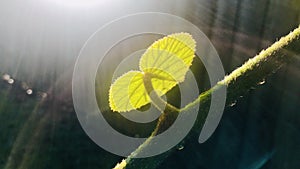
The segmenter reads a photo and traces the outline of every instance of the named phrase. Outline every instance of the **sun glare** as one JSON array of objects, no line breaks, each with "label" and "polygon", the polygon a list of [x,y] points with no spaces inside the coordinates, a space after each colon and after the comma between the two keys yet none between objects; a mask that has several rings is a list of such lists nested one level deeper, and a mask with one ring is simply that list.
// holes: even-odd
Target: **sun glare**
[{"label": "sun glare", "polygon": [[55,3],[57,5],[66,7],[71,8],[90,8],[101,5],[105,5],[111,3],[111,1],[107,0],[52,0],[51,2]]}]

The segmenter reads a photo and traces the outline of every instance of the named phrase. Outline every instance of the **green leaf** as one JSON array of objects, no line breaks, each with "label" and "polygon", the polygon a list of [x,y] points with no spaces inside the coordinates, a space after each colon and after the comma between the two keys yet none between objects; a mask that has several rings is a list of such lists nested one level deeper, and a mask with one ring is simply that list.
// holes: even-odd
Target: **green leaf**
[{"label": "green leaf", "polygon": [[143,73],[138,71],[130,71],[118,78],[111,86],[109,93],[109,100],[110,106],[113,111],[123,112],[128,111],[139,108],[144,105],[150,102],[150,99],[147,93],[143,83]]},{"label": "green leaf", "polygon": [[140,60],[140,68],[143,72],[148,73],[152,75],[152,84],[154,89],[160,91],[160,95],[167,93],[170,90],[179,83],[184,81],[185,74],[187,73],[195,55],[195,49],[196,43],[190,34],[186,33],[176,33],[165,37],[157,41],[150,46],[142,56]]},{"label": "green leaf", "polygon": [[169,91],[180,82],[184,81],[185,76],[195,56],[195,49],[196,43],[190,34],[186,33],[177,33],[165,37],[157,41],[150,46],[142,56],[140,60],[140,71],[131,71],[118,78],[111,86],[109,93],[109,100],[110,106],[113,111],[124,112],[139,108],[151,102],[151,100],[147,92],[144,82],[145,74],[149,75],[151,78],[151,85],[158,95],[161,96]]},{"label": "green leaf", "polygon": [[[186,33],[176,33],[167,36],[153,43],[147,50],[143,55],[140,61],[140,66],[141,70],[143,69],[145,62],[146,64],[151,66],[149,62],[148,64],[147,62],[147,58],[148,59],[154,56],[158,56],[160,53],[159,51],[164,51],[168,53],[172,54],[182,60],[186,65],[186,66],[190,67],[195,56],[195,51],[196,43],[195,41],[190,34]],[[142,60],[146,60],[143,62],[142,64]],[[164,54],[166,53],[162,52]]]}]

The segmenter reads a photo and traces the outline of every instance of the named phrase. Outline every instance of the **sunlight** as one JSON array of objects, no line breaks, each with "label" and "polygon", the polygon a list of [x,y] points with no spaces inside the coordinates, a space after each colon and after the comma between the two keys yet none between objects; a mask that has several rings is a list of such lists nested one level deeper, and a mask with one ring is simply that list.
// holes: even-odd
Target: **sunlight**
[{"label": "sunlight", "polygon": [[105,0],[52,0],[49,2],[52,2],[58,5],[59,6],[67,7],[70,8],[89,8],[101,5],[109,4],[113,1]]}]

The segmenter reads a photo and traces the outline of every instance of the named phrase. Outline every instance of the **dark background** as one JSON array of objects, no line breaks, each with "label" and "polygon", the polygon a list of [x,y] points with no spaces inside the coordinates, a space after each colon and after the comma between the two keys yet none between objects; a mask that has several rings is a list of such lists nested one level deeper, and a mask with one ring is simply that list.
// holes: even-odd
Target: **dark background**
[{"label": "dark background", "polygon": [[[0,5],[0,74],[6,73],[14,77],[15,83],[11,85],[4,80],[0,80],[0,168],[9,169],[82,169],[101,169],[112,168],[121,158],[105,151],[92,142],[81,128],[72,105],[71,86],[72,73],[76,58],[82,46],[89,36],[105,23],[111,20],[130,13],[149,11],[167,12],[183,17],[199,27],[209,38],[217,49],[227,74],[281,37],[297,27],[300,22],[300,0],[229,0],[225,1],[195,0],[182,1],[178,0],[150,1],[140,2],[131,0],[119,1],[74,1],[65,0],[60,2],[43,0],[44,1],[30,0],[26,2],[18,0],[1,0]],[[266,79],[264,84],[251,90],[234,105],[226,107],[224,115],[218,128],[212,137],[203,144],[191,144],[187,143],[183,149],[173,154],[164,161],[160,168],[217,169],[300,169],[300,163],[300,68],[299,58],[296,62],[288,64]],[[25,83],[34,90],[32,95],[27,95],[21,84]],[[43,92],[47,93],[47,97],[42,97]]]}]

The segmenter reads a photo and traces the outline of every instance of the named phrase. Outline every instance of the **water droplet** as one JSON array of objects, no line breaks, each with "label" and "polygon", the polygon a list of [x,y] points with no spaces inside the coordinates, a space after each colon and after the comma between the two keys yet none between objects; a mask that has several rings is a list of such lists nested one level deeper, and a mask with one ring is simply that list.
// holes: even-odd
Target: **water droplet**
[{"label": "water droplet", "polygon": [[236,105],[237,101],[236,100],[230,104],[230,107],[232,107]]},{"label": "water droplet", "polygon": [[9,84],[13,84],[14,83],[14,79],[10,79],[12,78],[8,79],[7,81]]},{"label": "water droplet", "polygon": [[179,145],[177,149],[178,150],[180,151],[184,149],[184,146],[183,145]]},{"label": "water droplet", "polygon": [[29,89],[25,92],[29,95],[33,94],[33,90],[31,89]]},{"label": "water droplet", "polygon": [[261,80],[263,81],[258,82],[258,85],[262,85],[266,83],[265,79]]}]

